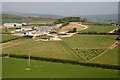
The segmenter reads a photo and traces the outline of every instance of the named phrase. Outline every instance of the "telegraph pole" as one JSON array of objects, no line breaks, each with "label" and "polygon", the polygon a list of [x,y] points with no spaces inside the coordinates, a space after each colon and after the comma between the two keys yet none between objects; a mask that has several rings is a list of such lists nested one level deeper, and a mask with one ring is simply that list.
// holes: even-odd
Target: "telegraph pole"
[{"label": "telegraph pole", "polygon": [[30,52],[28,55],[28,63],[27,61],[28,65],[27,63],[28,67],[26,68],[24,69],[28,71],[31,70],[30,67],[30,63],[31,65],[30,60]]},{"label": "telegraph pole", "polygon": [[30,54],[29,52],[28,59],[28,65],[30,68]]}]

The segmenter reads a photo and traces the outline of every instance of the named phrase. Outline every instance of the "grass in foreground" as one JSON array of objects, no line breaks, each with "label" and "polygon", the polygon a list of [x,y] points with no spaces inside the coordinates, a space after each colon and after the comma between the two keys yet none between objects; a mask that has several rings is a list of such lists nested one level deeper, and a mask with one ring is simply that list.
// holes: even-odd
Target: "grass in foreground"
[{"label": "grass in foreground", "polygon": [[88,67],[77,65],[65,64],[59,63],[47,62],[43,61],[39,61],[31,60],[31,69],[30,71],[26,71],[25,69],[27,66],[27,60],[21,59],[7,58],[3,58],[3,78],[117,78],[118,76],[118,71],[111,70],[99,68],[92,67]]},{"label": "grass in foreground", "polygon": [[0,56],[0,78],[2,78],[2,58]]}]

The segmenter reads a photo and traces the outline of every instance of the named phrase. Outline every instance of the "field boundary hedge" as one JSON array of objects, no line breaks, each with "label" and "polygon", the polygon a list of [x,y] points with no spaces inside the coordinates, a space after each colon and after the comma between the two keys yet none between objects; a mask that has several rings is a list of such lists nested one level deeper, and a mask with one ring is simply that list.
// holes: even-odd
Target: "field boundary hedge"
[{"label": "field boundary hedge", "polygon": [[1,41],[0,42],[0,43],[4,43],[10,41],[20,39],[22,37],[17,37],[12,39]]},{"label": "field boundary hedge", "polygon": [[[108,69],[120,70],[120,65],[113,65],[105,64],[93,63],[83,62],[75,61],[67,60],[57,59],[53,58],[41,57],[30,56],[31,59],[33,60],[46,61],[53,62],[64,63],[76,65],[88,66],[92,67],[96,67]],[[19,55],[13,54],[9,54],[9,58],[10,57],[15,58],[28,59],[28,55]],[[2,57],[4,57],[8,55],[8,54],[3,54]]]},{"label": "field boundary hedge", "polygon": [[120,35],[119,33],[108,33],[96,32],[79,32],[76,34],[87,34],[100,35]]}]

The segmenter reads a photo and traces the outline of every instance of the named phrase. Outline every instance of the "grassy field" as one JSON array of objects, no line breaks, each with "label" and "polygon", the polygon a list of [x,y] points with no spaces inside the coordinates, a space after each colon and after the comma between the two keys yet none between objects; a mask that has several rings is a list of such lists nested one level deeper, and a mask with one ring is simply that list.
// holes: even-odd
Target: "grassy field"
[{"label": "grassy field", "polygon": [[0,42],[2,42],[14,39],[18,38],[18,36],[16,36],[8,34],[1,34],[0,36],[2,37],[2,41]]},{"label": "grassy field", "polygon": [[2,40],[0,42],[3,42],[8,41],[13,39],[20,38],[18,36],[7,34],[0,34],[0,35],[2,38]]},{"label": "grassy field", "polygon": [[77,34],[69,38],[62,38],[64,42],[72,48],[107,48],[113,44],[116,40],[115,40],[117,36],[115,35],[108,35],[110,36],[106,35],[81,35]]},{"label": "grassy field", "polygon": [[0,28],[0,32],[2,33],[3,31],[3,33],[8,32],[6,33],[11,33],[11,31],[15,31],[15,29],[14,28],[10,28],[6,30],[5,26],[4,28]]},{"label": "grassy field", "polygon": [[2,78],[2,58],[0,56],[0,78]]},{"label": "grassy field", "polygon": [[99,68],[92,67],[88,67],[77,65],[65,64],[59,63],[47,62],[43,61],[39,61],[31,60],[31,68],[30,66],[31,70],[30,71],[26,71],[25,68],[27,68],[27,60],[21,59],[7,58],[3,58],[3,78],[117,78],[118,76],[118,71],[111,70]]},{"label": "grassy field", "polygon": [[67,31],[74,29],[72,28],[77,28],[77,31],[79,31],[85,27],[83,26],[82,26],[78,23],[80,22],[70,22],[69,25],[63,27],[58,31],[61,32],[69,32]]},{"label": "grassy field", "polygon": [[119,64],[118,61],[118,47],[117,47],[112,50],[110,50],[101,56],[90,62],[95,63],[93,62],[98,63],[111,64],[115,65],[113,64]]},{"label": "grassy field", "polygon": [[109,26],[97,25],[92,25],[88,26],[88,28],[84,30],[78,32],[109,32],[116,28],[115,26],[111,26],[107,25]]},{"label": "grassy field", "polygon": [[19,19],[2,19],[2,23],[18,23],[29,22],[29,20]]},{"label": "grassy field", "polygon": [[[68,60],[75,60],[84,61],[79,57],[81,56],[87,60],[88,60],[94,57],[98,55],[98,53],[100,54],[107,48],[112,45],[115,41],[116,36],[114,35],[109,36],[103,35],[75,35],[69,38],[61,38],[64,40],[60,41],[51,41],[45,42],[32,40],[27,41],[26,42],[22,44],[18,44],[22,42],[21,41],[19,40],[15,40],[15,42],[11,43],[9,41],[9,44],[4,44],[1,46],[6,47],[8,48],[3,48],[3,54],[23,54],[21,55],[26,54],[26,56],[29,52],[32,56],[43,57],[54,58]],[[74,48],[83,48],[79,51],[75,52],[72,50]],[[81,52],[80,52],[81,50],[84,51],[85,51],[85,55],[83,57],[83,53]],[[10,47],[8,46],[13,44],[15,43],[19,45],[14,45]],[[23,43],[25,40],[26,39],[22,40]],[[92,51],[93,48],[96,51]],[[91,51],[91,52],[89,55],[88,52],[89,52]],[[87,57],[91,57],[88,59],[87,58]],[[78,55],[75,54],[75,53],[76,52]],[[79,41],[79,45],[78,43]],[[99,53],[98,51],[99,49]],[[89,49],[86,49],[87,48]]]},{"label": "grassy field", "polygon": [[102,53],[115,42],[115,40],[116,36],[114,35],[108,35],[110,36],[106,35],[77,35],[79,34],[75,35],[69,38],[63,38],[63,42],[67,45],[68,45],[70,49],[72,49],[74,53],[80,57],[83,61],[88,61],[93,58]]},{"label": "grassy field", "polygon": [[[36,42],[35,40],[31,40],[22,44],[17,45],[3,49],[3,54],[23,54],[27,55],[29,53],[33,56],[42,57],[55,58],[62,59],[77,60],[77,58],[75,54],[71,52],[73,51],[70,50],[66,50],[66,48],[61,45],[61,42],[57,41],[59,42],[53,42],[55,41],[51,42],[53,41],[45,42],[40,41]],[[5,47],[4,44],[3,46]]]},{"label": "grassy field", "polygon": [[54,22],[52,20],[48,20],[42,19],[44,20],[40,19],[42,20],[31,20],[30,23],[37,24],[52,24]]}]

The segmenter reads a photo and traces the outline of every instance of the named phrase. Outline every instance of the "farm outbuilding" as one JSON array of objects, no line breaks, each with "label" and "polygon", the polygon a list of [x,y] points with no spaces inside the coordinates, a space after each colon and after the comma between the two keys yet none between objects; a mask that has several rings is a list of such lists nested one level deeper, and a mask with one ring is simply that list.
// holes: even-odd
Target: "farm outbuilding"
[{"label": "farm outbuilding", "polygon": [[15,27],[21,27],[23,25],[19,23],[4,23],[3,26],[6,27],[10,28]]}]

